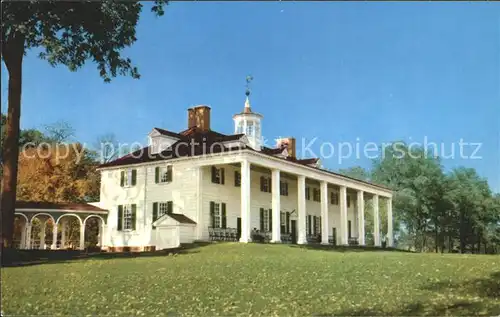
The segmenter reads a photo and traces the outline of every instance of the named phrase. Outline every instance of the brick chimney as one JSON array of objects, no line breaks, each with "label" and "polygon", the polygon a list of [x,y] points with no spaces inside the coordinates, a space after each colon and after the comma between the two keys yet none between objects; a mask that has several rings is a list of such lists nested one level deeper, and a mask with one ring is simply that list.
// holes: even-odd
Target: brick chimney
[{"label": "brick chimney", "polygon": [[199,105],[188,109],[188,129],[196,126],[197,127],[203,131],[207,131],[210,130],[210,112],[211,108],[207,106],[203,105]]},{"label": "brick chimney", "polygon": [[296,142],[295,138],[291,137],[285,137],[287,138],[282,138],[277,140],[277,148],[279,148],[286,147],[289,157],[296,158]]}]

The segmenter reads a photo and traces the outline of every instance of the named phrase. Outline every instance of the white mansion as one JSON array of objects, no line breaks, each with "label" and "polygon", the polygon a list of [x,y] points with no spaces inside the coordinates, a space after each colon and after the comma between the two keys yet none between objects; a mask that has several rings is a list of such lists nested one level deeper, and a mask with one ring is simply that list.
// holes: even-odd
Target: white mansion
[{"label": "white mansion", "polygon": [[[16,216],[24,221],[18,246],[25,249],[38,248],[65,249],[75,244],[68,245],[68,217],[74,217],[79,221],[80,227],[78,248],[85,249],[85,228],[90,218],[99,219],[98,244],[102,249],[112,251],[132,250],[137,251],[171,248],[198,240],[215,240],[249,242],[253,240],[276,243],[283,242],[303,244],[314,243],[345,245],[352,244],[365,245],[365,199],[373,199],[373,239],[376,246],[381,246],[379,215],[379,196],[387,205],[387,246],[393,246],[391,191],[384,187],[347,177],[322,169],[317,158],[297,159],[294,138],[279,139],[275,148],[268,148],[261,144],[262,115],[252,112],[247,96],[244,111],[233,116],[236,134],[226,135],[213,131],[210,126],[210,107],[198,106],[188,110],[188,128],[178,133],[156,128],[149,134],[149,146],[100,166],[101,178],[100,202],[89,204],[63,204],[17,201]],[[36,235],[32,228],[35,218],[42,221],[41,231]],[[52,222],[52,239],[46,240],[46,224]]]},{"label": "white mansion", "polygon": [[295,139],[289,138],[279,140],[276,148],[268,148],[261,145],[261,115],[252,111],[247,97],[243,113],[234,114],[235,134],[226,135],[213,131],[210,126],[210,107],[200,106],[188,109],[188,129],[178,133],[156,128],[149,135],[149,146],[99,167],[101,174],[101,199],[97,206],[108,211],[106,224],[102,228],[101,244],[103,248],[113,250],[132,249],[136,250],[161,249],[173,247],[198,240],[224,240],[246,242],[257,240],[273,242],[291,242],[301,244],[316,242],[324,244],[365,244],[364,219],[364,199],[374,199],[374,239],[376,247],[381,245],[379,217],[379,197],[386,201],[388,212],[387,246],[393,245],[391,193],[390,189],[327,171],[318,167],[318,159],[296,159]]}]

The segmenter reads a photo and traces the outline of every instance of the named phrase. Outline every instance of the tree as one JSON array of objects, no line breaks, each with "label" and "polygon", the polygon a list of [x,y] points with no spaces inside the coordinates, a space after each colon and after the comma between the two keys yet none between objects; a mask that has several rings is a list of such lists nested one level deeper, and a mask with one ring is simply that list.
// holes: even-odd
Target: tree
[{"label": "tree", "polygon": [[[9,74],[8,87],[8,109],[5,140],[3,144],[3,165],[1,206],[2,212],[2,240],[4,247],[10,247],[12,239],[18,165],[22,85],[22,68],[24,55],[32,48],[42,49],[39,57],[46,60],[52,65],[64,64],[73,72],[83,66],[88,59],[96,63],[101,77],[107,82],[118,75],[129,75],[135,78],[139,78],[138,70],[129,58],[122,57],[121,53],[123,49],[132,45],[136,40],[136,28],[143,5],[137,1],[117,2],[109,0],[103,1],[61,2],[61,1],[2,2],[1,34],[2,46],[1,56]],[[164,0],[156,0],[151,9],[158,16],[163,16]]]},{"label": "tree", "polygon": [[369,181],[371,177],[371,173],[367,170],[360,166],[356,166],[345,169],[339,169],[338,173],[346,176],[364,181]]}]

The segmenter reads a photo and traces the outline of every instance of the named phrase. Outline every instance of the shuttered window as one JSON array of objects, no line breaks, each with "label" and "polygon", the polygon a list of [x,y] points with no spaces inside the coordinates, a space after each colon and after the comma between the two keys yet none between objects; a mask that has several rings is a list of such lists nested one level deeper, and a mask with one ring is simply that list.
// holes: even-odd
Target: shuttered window
[{"label": "shuttered window", "polygon": [[271,231],[272,225],[271,215],[272,211],[273,210],[269,209],[260,208],[260,231],[267,232]]},{"label": "shuttered window", "polygon": [[334,191],[330,193],[330,203],[333,205],[338,205],[339,203],[339,193]]},{"label": "shuttered window", "polygon": [[210,204],[211,227],[216,228],[227,228],[227,227],[226,204],[221,202],[213,202],[213,200]]},{"label": "shuttered window", "polygon": [[212,166],[211,171],[211,177],[212,183],[224,185],[222,184],[225,184],[225,172],[224,168],[218,168],[214,166]]},{"label": "shuttered window", "polygon": [[118,215],[117,220],[118,218],[117,229],[120,231],[128,231],[135,230],[136,228],[136,204],[130,204],[126,205],[119,205],[118,208]]},{"label": "shuttered window", "polygon": [[260,189],[262,192],[266,192],[270,193],[271,191],[271,178],[262,176],[260,178]]},{"label": "shuttered window", "polygon": [[121,171],[120,176],[120,186],[123,187],[128,187],[135,186],[137,181],[137,170],[135,169],[129,169]]},{"label": "shuttered window", "polygon": [[168,166],[160,166],[155,168],[155,183],[167,183],[172,182],[173,177],[172,170],[172,166],[170,165]]},{"label": "shuttered window", "polygon": [[234,183],[235,187],[240,187],[241,185],[241,173],[239,171],[235,171],[234,174]]},{"label": "shuttered window", "polygon": [[153,205],[153,217],[152,222],[154,222],[166,214],[174,213],[173,212],[173,201],[167,201],[163,202],[154,202]]},{"label": "shuttered window", "polygon": [[313,200],[319,202],[321,201],[321,197],[320,190],[321,189],[315,188],[313,190]]},{"label": "shuttered window", "polygon": [[284,196],[288,196],[288,183],[284,181],[283,181],[281,182],[280,183],[280,195]]},{"label": "shuttered window", "polygon": [[306,187],[305,192],[305,196],[306,200],[310,200],[310,187]]}]

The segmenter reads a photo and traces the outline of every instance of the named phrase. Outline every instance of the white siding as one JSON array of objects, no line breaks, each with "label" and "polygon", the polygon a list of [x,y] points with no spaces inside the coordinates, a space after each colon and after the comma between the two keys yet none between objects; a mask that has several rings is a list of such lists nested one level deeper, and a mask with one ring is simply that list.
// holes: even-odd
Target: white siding
[{"label": "white siding", "polygon": [[[197,222],[198,229],[187,229],[179,234],[184,239],[189,236],[188,230],[194,231],[191,235],[197,239],[208,240],[208,227],[210,223],[210,201],[226,203],[227,227],[236,228],[241,208],[241,189],[234,185],[234,173],[240,166],[226,165],[217,167],[225,167],[225,185],[211,183],[211,166],[201,167],[201,184],[198,184],[198,177],[197,168],[186,162],[177,162],[173,167],[173,177],[171,183],[155,184],[155,166],[168,166],[167,162],[160,162],[156,165],[142,166],[137,167],[137,182],[134,187],[124,188],[120,186],[120,169],[106,170],[101,171],[101,196],[100,207],[109,210],[107,226],[104,236],[104,245],[111,246],[149,246],[155,244],[156,235],[152,229],[152,207],[154,202],[173,201],[173,212],[182,214]],[[263,173],[251,170],[251,229],[260,227],[260,208],[271,209],[271,193],[260,191],[260,176],[272,177],[270,173]],[[117,231],[117,213],[118,205],[133,204],[137,204],[136,225],[136,230],[132,232]],[[280,179],[288,182],[288,196],[281,196],[281,212],[292,212],[290,220],[297,220],[297,180],[287,179],[283,173]],[[340,238],[340,215],[339,206],[329,203],[329,235],[332,235],[332,227],[337,227],[337,242]],[[313,187],[319,188],[319,184],[307,184],[311,189],[311,200],[306,200],[307,215],[321,216],[320,202],[313,201]],[[355,195],[351,195],[351,204],[348,210],[348,219],[352,221],[352,236],[357,236],[357,217],[355,211]],[[335,189],[329,187],[329,192]],[[198,213],[198,203],[201,207]]]}]

